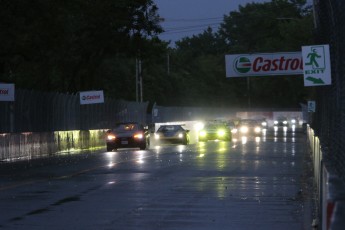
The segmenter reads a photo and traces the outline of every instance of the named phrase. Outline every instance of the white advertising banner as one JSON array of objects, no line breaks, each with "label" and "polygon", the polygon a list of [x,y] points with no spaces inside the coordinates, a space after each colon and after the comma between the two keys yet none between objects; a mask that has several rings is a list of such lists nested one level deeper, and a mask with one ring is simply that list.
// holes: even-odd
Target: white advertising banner
[{"label": "white advertising banner", "polygon": [[329,45],[316,45],[312,46],[302,46],[302,53],[304,64],[303,71],[304,69],[304,86],[316,86],[331,85],[331,71],[330,56]]},{"label": "white advertising banner", "polygon": [[85,92],[80,92],[80,105],[87,104],[104,103],[104,98],[103,91],[83,91]]},{"label": "white advertising banner", "polygon": [[285,53],[267,53],[247,54],[225,55],[226,73],[226,78],[237,77],[260,76],[277,75],[294,75],[303,74],[303,65],[302,56],[301,52],[289,52]]},{"label": "white advertising banner", "polygon": [[0,101],[15,101],[15,85],[13,84],[6,84],[0,83]]}]

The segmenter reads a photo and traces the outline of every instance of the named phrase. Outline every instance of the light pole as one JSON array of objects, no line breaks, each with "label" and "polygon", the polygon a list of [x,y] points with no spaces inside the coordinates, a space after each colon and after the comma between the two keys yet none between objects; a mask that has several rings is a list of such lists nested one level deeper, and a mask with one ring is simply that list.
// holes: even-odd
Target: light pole
[{"label": "light pole", "polygon": [[[134,31],[134,36],[137,36],[137,46],[138,50],[136,60],[136,102],[143,102],[143,84],[142,69],[142,65],[141,52],[140,54],[141,48],[141,40],[142,38],[140,29],[137,29],[137,31]],[[158,22],[162,22],[166,19],[158,17],[160,18],[157,18]],[[168,58],[168,63],[169,61],[169,56]],[[168,72],[169,74],[169,70],[168,68]]]},{"label": "light pole", "polygon": [[142,67],[141,65],[142,63],[140,55],[140,51],[139,54],[137,58],[136,59],[136,102],[143,102],[143,95],[142,78]]}]

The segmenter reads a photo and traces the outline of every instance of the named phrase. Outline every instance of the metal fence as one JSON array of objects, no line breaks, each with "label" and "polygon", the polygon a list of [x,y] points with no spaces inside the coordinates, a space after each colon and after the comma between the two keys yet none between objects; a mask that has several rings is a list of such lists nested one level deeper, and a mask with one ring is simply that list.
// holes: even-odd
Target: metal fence
[{"label": "metal fence", "polygon": [[196,107],[170,107],[154,106],[152,113],[152,122],[154,123],[174,121],[180,121],[203,120],[207,120],[225,118],[235,117],[238,110],[234,109],[222,108],[218,108]]},{"label": "metal fence", "polygon": [[312,143],[320,142],[314,148],[315,156],[319,155],[315,161],[318,167],[314,167],[316,174],[316,181],[318,185],[318,189],[320,202],[320,208],[319,218],[321,221],[321,229],[343,229],[345,223],[344,216],[345,202],[345,168],[345,73],[345,0],[314,0],[315,26],[315,36],[317,44],[329,44],[330,46],[332,85],[319,87],[315,88],[316,111],[313,115],[311,127],[314,131]]},{"label": "metal fence", "polygon": [[254,109],[232,108],[224,107],[226,108],[208,107],[172,107],[154,106],[152,110],[152,123],[168,122],[175,121],[192,121],[199,120],[203,121],[212,120],[235,120],[239,118],[262,119],[275,119],[275,115],[279,114],[285,116],[292,119],[298,117],[299,120],[304,122],[308,120],[307,106],[302,103],[300,108],[260,108]]},{"label": "metal fence", "polygon": [[15,102],[0,102],[0,133],[11,132],[41,132],[58,131],[79,130],[102,129],[107,129],[113,127],[116,122],[135,121],[145,124],[146,120],[146,115],[148,103],[141,103],[105,98],[105,103],[95,104],[80,105],[79,94],[66,94],[50,92],[40,92],[17,89],[15,93]]},{"label": "metal fence", "polygon": [[318,44],[330,44],[332,75],[332,85],[319,87],[316,90],[316,104],[317,108],[313,118],[312,128],[315,130],[315,134],[320,138],[324,160],[328,161],[345,183],[345,94],[345,0],[314,0],[315,9],[316,37]]}]

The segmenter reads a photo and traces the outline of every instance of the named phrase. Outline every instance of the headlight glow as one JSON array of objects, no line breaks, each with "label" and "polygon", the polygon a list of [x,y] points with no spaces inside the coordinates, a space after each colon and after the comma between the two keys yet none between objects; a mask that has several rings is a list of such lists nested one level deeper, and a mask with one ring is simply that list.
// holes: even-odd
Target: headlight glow
[{"label": "headlight glow", "polygon": [[243,133],[247,133],[248,131],[248,127],[246,126],[241,126],[240,128],[240,132]]},{"label": "headlight glow", "polygon": [[230,131],[234,134],[236,134],[238,131],[238,129],[235,128]]},{"label": "headlight glow", "polygon": [[274,124],[277,125],[278,123],[278,121],[274,121]]},{"label": "headlight glow", "polygon": [[262,122],[261,125],[263,126],[267,126],[267,122]]},{"label": "headlight glow", "polygon": [[293,119],[292,118],[291,123],[295,124],[297,122],[295,121],[297,120]]},{"label": "headlight glow", "polygon": [[110,140],[112,140],[116,139],[116,136],[111,134],[109,135],[107,135],[107,139]]},{"label": "headlight glow", "polygon": [[288,121],[283,121],[283,125],[284,123],[286,126],[287,122]]},{"label": "headlight glow", "polygon": [[143,138],[143,134],[142,133],[138,133],[134,135],[134,138],[137,139],[142,139]]},{"label": "headlight glow", "polygon": [[154,136],[156,140],[160,139],[160,135],[156,133],[155,134]]},{"label": "headlight glow", "polygon": [[200,131],[199,134],[199,136],[204,137],[206,136],[206,132],[204,131]]},{"label": "headlight glow", "polygon": [[223,137],[225,135],[225,131],[223,130],[218,130],[217,133],[218,136]]},{"label": "headlight glow", "polygon": [[198,131],[203,129],[204,128],[204,124],[200,122],[198,124],[197,122],[194,126],[194,128]]},{"label": "headlight glow", "polygon": [[256,127],[255,126],[254,131],[257,133],[261,132],[261,128],[260,127]]},{"label": "headlight glow", "polygon": [[179,133],[178,136],[179,138],[183,138],[183,134],[181,133]]}]

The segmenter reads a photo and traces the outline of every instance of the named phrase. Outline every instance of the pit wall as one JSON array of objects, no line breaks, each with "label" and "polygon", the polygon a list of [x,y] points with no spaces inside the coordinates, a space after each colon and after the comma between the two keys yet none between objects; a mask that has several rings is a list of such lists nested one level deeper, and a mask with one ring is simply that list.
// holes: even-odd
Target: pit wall
[{"label": "pit wall", "polygon": [[28,133],[4,133],[0,134],[0,161],[8,162],[19,160],[27,160],[37,158],[47,157],[68,154],[75,152],[79,152],[83,150],[92,150],[105,148],[105,134],[106,130],[76,130],[74,131],[62,131],[38,133],[26,132]]}]

